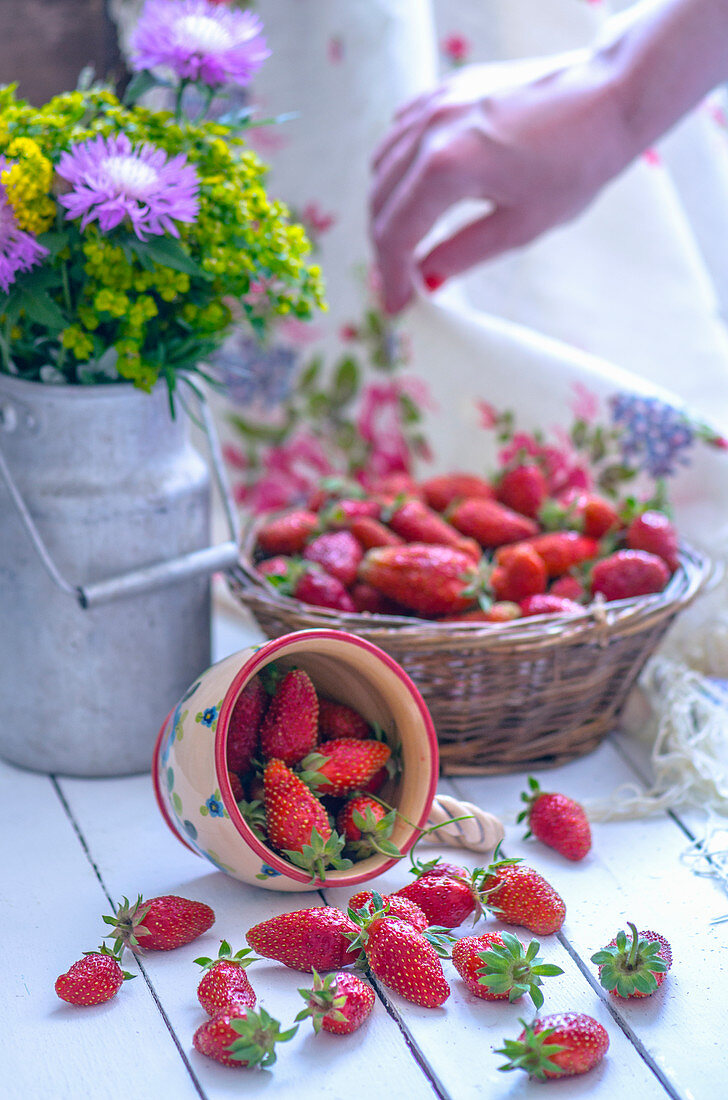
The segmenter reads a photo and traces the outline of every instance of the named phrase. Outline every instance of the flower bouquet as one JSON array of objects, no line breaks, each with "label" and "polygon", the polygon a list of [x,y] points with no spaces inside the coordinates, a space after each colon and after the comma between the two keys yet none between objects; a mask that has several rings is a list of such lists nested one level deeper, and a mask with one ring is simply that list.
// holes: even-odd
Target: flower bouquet
[{"label": "flower bouquet", "polygon": [[[147,0],[131,39],[131,66],[136,72],[122,101],[106,86],[90,82],[37,108],[17,98],[13,85],[0,89],[0,371],[30,381],[84,384],[128,380],[148,391],[161,379],[173,395],[179,378],[203,373],[203,361],[220,345],[235,324],[247,320],[255,331],[265,334],[276,316],[307,318],[323,298],[319,268],[306,263],[309,246],[303,227],[290,223],[285,206],[268,198],[264,185],[265,167],[243,141],[242,132],[255,121],[247,106],[209,117],[213,101],[219,102],[233,85],[246,85],[268,55],[257,15],[207,0]],[[155,87],[174,104],[161,111],[140,105],[139,97]]]}]

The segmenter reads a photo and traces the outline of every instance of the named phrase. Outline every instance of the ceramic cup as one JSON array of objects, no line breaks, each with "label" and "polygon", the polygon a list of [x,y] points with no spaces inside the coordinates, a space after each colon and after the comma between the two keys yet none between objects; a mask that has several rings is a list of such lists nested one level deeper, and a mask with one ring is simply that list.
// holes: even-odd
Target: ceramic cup
[{"label": "ceramic cup", "polygon": [[[408,852],[428,818],[438,778],[437,738],[429,712],[417,688],[404,670],[377,646],[354,635],[331,629],[302,630],[243,650],[213,665],[194,682],[167,718],[158,737],[153,760],[153,777],[158,804],[167,824],[182,843],[230,875],[246,883],[283,891],[305,891],[320,885],[261,841],[245,822],[234,800],[226,766],[226,744],[230,715],[245,685],[270,662],[284,670],[299,666],[308,673],[321,694],[348,704],[382,729],[390,746],[401,754],[401,768],[395,789],[387,788],[387,802],[400,810],[391,839],[401,852]],[[333,886],[354,886],[376,877],[398,861],[376,853],[345,870],[327,870],[324,883]]]}]

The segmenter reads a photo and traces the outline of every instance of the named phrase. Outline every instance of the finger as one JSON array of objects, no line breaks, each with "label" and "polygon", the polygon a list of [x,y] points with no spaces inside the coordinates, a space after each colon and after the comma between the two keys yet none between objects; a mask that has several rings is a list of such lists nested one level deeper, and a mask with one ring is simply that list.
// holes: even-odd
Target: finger
[{"label": "finger", "polygon": [[382,158],[374,173],[370,193],[370,216],[376,219],[394,192],[413,164],[419,152],[423,134],[428,126],[426,120],[421,120],[418,126],[409,128],[401,134],[399,142],[393,145],[386,157]]},{"label": "finger", "polygon": [[388,131],[375,149],[371,162],[372,168],[376,170],[381,162],[399,141],[413,123],[423,114],[427,113],[425,109],[434,97],[434,92],[430,90],[405,103],[395,112],[392,123]]},{"label": "finger", "polygon": [[472,179],[457,170],[457,156],[453,157],[448,148],[444,147],[426,158],[416,157],[408,172],[400,179],[383,208],[371,223],[372,238],[377,254],[382,281],[384,307],[390,312],[398,312],[409,300],[413,291],[414,264],[413,250],[446,210],[463,198],[480,197],[470,191]]},{"label": "finger", "polygon": [[419,261],[418,268],[424,285],[433,291],[446,280],[502,253],[530,242],[537,236],[538,230],[521,208],[501,206],[491,213],[471,223],[446,240],[441,242]]}]

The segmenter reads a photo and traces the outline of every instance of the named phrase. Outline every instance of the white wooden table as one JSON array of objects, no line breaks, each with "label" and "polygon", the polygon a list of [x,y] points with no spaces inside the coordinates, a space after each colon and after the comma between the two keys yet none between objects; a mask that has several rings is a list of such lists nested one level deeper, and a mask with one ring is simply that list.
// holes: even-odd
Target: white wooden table
[{"label": "white wooden table", "polygon": [[[442,782],[442,788],[501,815],[506,824],[506,853],[522,856],[550,879],[568,904],[562,932],[542,939],[542,956],[563,966],[564,976],[546,980],[544,1012],[574,1010],[593,1014],[610,1033],[607,1058],[588,1075],[540,1084],[519,1073],[500,1074],[494,1049],[519,1032],[518,1017],[534,1015],[527,1005],[483,1002],[469,993],[448,960],[444,966],[453,991],[442,1009],[420,1009],[380,987],[371,1020],[352,1037],[317,1036],[305,1021],[292,1041],[279,1047],[278,1062],[269,1070],[228,1069],[200,1056],[191,1048],[193,1031],[206,1018],[196,999],[197,955],[214,953],[223,936],[238,950],[249,926],[275,913],[325,903],[346,907],[349,890],[283,894],[243,885],[215,870],[176,842],[159,815],[148,776],[98,781],[47,777],[0,764],[0,816],[3,824],[0,962],[0,1096],[5,1100],[148,1100],[270,1095],[282,1100],[319,1097],[339,1100],[364,1094],[410,1100],[435,1096],[455,1100],[545,1097],[544,1088],[564,1098],[720,1100],[728,1096],[728,1056],[724,1030],[728,1000],[728,924],[709,923],[728,911],[728,898],[716,882],[695,876],[680,858],[694,823],[668,814],[643,821],[595,825],[593,851],[577,866],[533,841],[524,842],[514,820],[525,775]],[[202,939],[171,953],[151,953],[126,967],[139,973],[110,1003],[85,1010],[66,1005],[54,995],[54,979],[87,949],[96,948],[105,930],[100,918],[117,899],[174,892],[207,901],[216,911],[216,923]],[[600,988],[588,957],[628,921],[663,932],[673,944],[675,962],[663,989],[645,1001],[616,1002]],[[606,793],[638,775],[628,742],[615,736],[586,758],[542,775],[546,785],[585,799]],[[260,1002],[286,1026],[303,1004],[296,991],[309,976],[262,960],[248,970]],[[240,649],[248,637],[240,623],[222,618],[216,624],[217,656]],[[397,868],[375,881],[381,892],[395,889],[411,877]],[[491,917],[475,930],[501,927]],[[477,866],[478,858],[456,859]]]}]

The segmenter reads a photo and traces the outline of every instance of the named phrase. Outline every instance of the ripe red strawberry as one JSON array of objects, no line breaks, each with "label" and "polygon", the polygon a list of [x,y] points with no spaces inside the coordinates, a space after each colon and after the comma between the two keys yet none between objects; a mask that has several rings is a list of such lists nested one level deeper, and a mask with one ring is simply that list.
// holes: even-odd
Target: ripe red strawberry
[{"label": "ripe red strawberry", "polygon": [[577,527],[585,535],[598,540],[608,533],[615,531],[621,526],[620,516],[614,504],[598,494],[576,490],[568,493],[561,500],[565,515],[569,520],[568,526]]},{"label": "ripe red strawberry", "polygon": [[408,611],[367,583],[360,581],[354,584],[349,591],[349,595],[356,611],[376,614],[391,615],[409,614]]},{"label": "ripe red strawberry", "polygon": [[536,594],[521,601],[519,605],[522,617],[529,617],[538,615],[549,614],[569,615],[583,612],[583,607],[574,601],[565,597],[556,595],[552,592],[540,594]]},{"label": "ripe red strawberry", "polygon": [[672,963],[672,951],[669,943],[663,936],[653,931],[638,931],[633,923],[628,922],[631,935],[621,931],[606,947],[593,955],[590,960],[599,965],[599,978],[602,986],[622,998],[651,996],[663,982]]},{"label": "ripe red strawberry", "polygon": [[477,608],[454,615],[445,616],[439,621],[460,622],[482,622],[505,623],[521,617],[521,610],[516,602],[502,600],[495,600],[488,609]]},{"label": "ripe red strawberry", "polygon": [[[274,759],[267,764],[264,773],[264,799],[267,837],[273,846],[290,857],[294,854],[312,857],[305,864],[306,868],[319,873],[319,877],[323,878],[323,852],[318,852],[318,837],[325,846],[332,838],[332,830],[325,808],[307,785],[280,760]],[[297,865],[304,865],[296,860]]]},{"label": "ripe red strawberry", "polygon": [[440,877],[469,879],[470,873],[465,867],[448,862],[438,858],[436,860],[423,864],[419,864],[415,863],[414,870],[418,878],[436,878]]},{"label": "ripe red strawberry", "polygon": [[82,958],[73,964],[68,971],[58,977],[55,983],[55,990],[59,998],[71,1004],[79,1006],[90,1006],[106,1002],[116,995],[125,980],[136,976],[121,969],[119,956],[105,946],[94,952],[85,952]]},{"label": "ripe red strawberry", "polygon": [[238,802],[245,800],[245,790],[239,775],[234,772],[228,772],[228,776],[234,800]]},{"label": "ripe red strawberry", "polygon": [[394,508],[388,522],[390,528],[408,542],[449,546],[471,554],[476,560],[480,555],[480,549],[478,545],[473,546],[472,540],[464,544],[463,536],[438,513],[418,499],[407,499],[400,506]]},{"label": "ripe red strawberry", "polygon": [[248,948],[241,949],[234,956],[227,940],[222,940],[217,958],[203,957],[198,958],[194,961],[202,967],[205,972],[198,985],[197,991],[198,999],[206,1012],[213,1017],[223,1012],[233,1015],[256,1004],[256,995],[246,973],[246,967],[257,959]]},{"label": "ripe red strawberry", "polygon": [[319,706],[316,689],[308,673],[300,668],[294,668],[285,674],[276,685],[270,703],[260,726],[260,750],[267,759],[276,758],[290,766],[302,760],[317,743]]},{"label": "ripe red strawberry", "polygon": [[271,580],[275,587],[280,587],[284,592],[296,576],[300,575],[300,559],[282,555],[276,555],[259,562],[256,568],[258,573]]},{"label": "ripe red strawberry", "polygon": [[365,739],[371,737],[372,733],[371,727],[364,717],[356,710],[347,704],[319,695],[319,739],[323,741],[344,737],[358,739]]},{"label": "ripe red strawberry", "polygon": [[455,472],[447,474],[434,476],[422,482],[420,488],[428,505],[433,509],[439,512],[443,512],[455,501],[462,498],[468,498],[495,499],[495,491],[492,485],[483,478],[472,474]]},{"label": "ripe red strawberry", "polygon": [[523,543],[513,545],[505,564],[496,566],[490,575],[490,584],[496,600],[518,603],[528,597],[544,593],[547,585],[547,574],[545,562],[532,547]]},{"label": "ripe red strawberry", "polygon": [[305,509],[294,509],[280,516],[273,517],[265,521],[258,529],[256,537],[258,547],[266,556],[295,554],[301,552],[306,544],[318,527],[319,520],[315,512]]},{"label": "ripe red strawberry", "polygon": [[457,927],[469,917],[480,913],[480,906],[471,887],[469,877],[462,879],[444,875],[434,876],[425,875],[410,883],[396,892],[395,896],[403,897],[415,902],[425,914],[430,925],[448,928]]},{"label": "ripe red strawberry", "polygon": [[527,807],[517,816],[518,823],[527,819],[529,828],[525,836],[533,835],[543,843],[553,848],[570,860],[578,861],[584,858],[591,848],[591,834],[589,822],[582,806],[572,799],[560,793],[542,791],[538,782],[534,777],[528,776],[529,791],[520,794]]},{"label": "ripe red strawberry", "polygon": [[550,595],[561,597],[578,603],[585,598],[585,592],[584,585],[574,576],[569,574],[565,574],[554,581],[549,590]]},{"label": "ripe red strawberry", "polygon": [[254,677],[245,685],[236,702],[231,715],[227,733],[226,752],[227,767],[231,772],[244,773],[249,770],[258,745],[258,733],[263,716],[268,705],[269,697],[259,677]]},{"label": "ripe red strawberry", "polygon": [[279,1042],[290,1040],[296,1033],[298,1024],[282,1033],[279,1022],[274,1019],[262,1008],[257,1012],[249,1008],[236,1013],[222,1013],[199,1026],[193,1035],[193,1046],[198,1052],[227,1066],[239,1068],[253,1066],[268,1067],[276,1061],[275,1045]]},{"label": "ripe red strawberry", "polygon": [[597,562],[591,572],[591,588],[593,594],[601,593],[607,601],[617,600],[654,593],[661,592],[669,580],[670,574],[668,567],[661,557],[648,552],[637,550],[620,550]]},{"label": "ripe red strawberry", "polygon": [[405,921],[385,916],[375,916],[362,932],[360,936],[370,969],[384,984],[408,1000],[423,1007],[438,1007],[449,997],[450,988],[444,976],[439,956],[433,945],[418,931]]},{"label": "ripe red strawberry", "polygon": [[380,498],[388,498],[390,502],[397,497],[405,494],[412,497],[421,497],[421,492],[414,478],[406,472],[398,472],[385,475],[373,481],[369,486],[370,494]]},{"label": "ripe red strawberry", "polygon": [[393,545],[402,545],[405,540],[389,528],[377,518],[367,517],[360,517],[351,523],[349,530],[365,550],[380,546]]},{"label": "ripe red strawberry", "polygon": [[563,974],[562,968],[538,958],[539,943],[533,939],[526,949],[518,938],[507,932],[492,932],[477,936],[463,937],[452,946],[452,963],[474,995],[486,1000],[519,1000],[525,993],[530,996],[537,1009],[543,1004],[542,977]]},{"label": "ripe red strawberry", "polygon": [[504,1046],[495,1052],[508,1058],[508,1063],[497,1068],[503,1070],[523,1069],[531,1076],[541,1079],[582,1074],[587,1072],[601,1061],[609,1046],[608,1034],[601,1024],[586,1014],[569,1012],[545,1016],[528,1025],[522,1020],[523,1029],[517,1040],[504,1040]]},{"label": "ripe red strawberry", "polygon": [[341,581],[319,568],[311,567],[304,570],[296,582],[292,594],[298,600],[313,606],[322,607],[345,612],[354,612],[356,608],[349,594]]},{"label": "ripe red strawberry", "polygon": [[666,563],[672,574],[679,566],[679,552],[677,532],[670,520],[664,513],[654,510],[648,510],[635,517],[627,528],[625,539],[629,549],[645,551],[658,556]]},{"label": "ripe red strawberry", "polygon": [[[573,531],[558,531],[539,534],[529,539],[528,543],[544,561],[549,577],[557,577],[567,572],[574,566],[597,557],[599,553],[599,545],[597,541]],[[496,557],[498,565],[507,565],[510,558],[515,553],[516,547],[509,546],[498,550]]]},{"label": "ripe red strawberry", "polygon": [[389,768],[385,765],[379,769],[371,779],[362,785],[361,792],[365,793],[377,795],[385,785],[390,778]]},{"label": "ripe red strawberry", "polygon": [[[425,932],[431,923],[417,904],[409,899],[398,894],[391,895],[378,895],[388,915],[394,918],[405,921],[421,932]],[[377,907],[373,891],[360,891],[349,899],[349,909],[357,912],[363,909],[372,917]]]},{"label": "ripe red strawberry", "polygon": [[548,495],[548,483],[542,469],[533,463],[519,465],[505,471],[497,484],[496,493],[498,500],[515,511],[531,518],[535,519]]},{"label": "ripe red strawberry", "polygon": [[539,935],[551,934],[559,930],[563,924],[566,912],[566,904],[549,882],[533,868],[516,860],[502,860],[491,864],[486,870],[482,882],[481,898],[483,905],[504,923],[522,926]]},{"label": "ripe red strawberry", "polygon": [[339,833],[344,839],[349,850],[357,855],[358,859],[365,858],[377,852],[398,859],[402,854],[390,838],[396,822],[396,810],[388,810],[376,799],[365,793],[357,793],[340,808],[336,818],[336,826]]},{"label": "ripe red strawberry", "polygon": [[351,529],[353,525],[363,519],[378,518],[382,507],[379,502],[372,498],[342,498],[328,504],[319,514],[320,522],[327,529]]},{"label": "ripe red strawberry", "polygon": [[382,547],[368,551],[360,565],[359,574],[360,578],[410,610],[428,616],[448,614],[466,610],[475,602],[470,590],[477,576],[472,558],[461,551],[446,546],[416,543],[411,543],[400,547]]},{"label": "ripe red strawberry", "polygon": [[359,564],[363,556],[363,551],[361,545],[349,530],[326,531],[309,542],[303,551],[304,559],[318,563],[326,573],[334,577],[347,587],[353,583],[356,578]]},{"label": "ripe red strawberry", "polygon": [[353,946],[348,936],[354,938],[358,934],[359,928],[346,914],[331,906],[321,906],[280,914],[270,918],[250,928],[245,936],[248,944],[258,955],[278,961],[290,968],[307,972],[336,970],[356,962],[361,949]]},{"label": "ripe red strawberry", "polygon": [[104,916],[102,920],[114,929],[107,938],[114,938],[117,955],[125,945],[132,950],[171,950],[193,941],[210,928],[215,919],[214,910],[204,903],[173,895],[158,896],[145,902],[140,894],[137,901],[131,904],[126,897],[113,916]]},{"label": "ripe red strawberry", "polygon": [[322,1029],[333,1034],[342,1035],[354,1033],[365,1022],[372,1010],[375,1000],[374,990],[360,976],[344,971],[322,977],[315,970],[313,988],[297,990],[306,1002],[306,1007],[296,1015],[296,1022],[311,1016],[315,1034]]},{"label": "ripe red strawberry", "polygon": [[492,548],[519,541],[536,534],[538,530],[536,523],[531,519],[496,501],[479,498],[464,498],[451,506],[446,513],[446,517],[462,534],[475,539],[483,548]]},{"label": "ripe red strawberry", "polygon": [[339,738],[324,742],[316,753],[304,758],[303,765],[306,781],[322,795],[338,797],[359,789],[371,779],[390,757],[391,751],[386,743],[372,739],[360,740],[349,738]]}]

